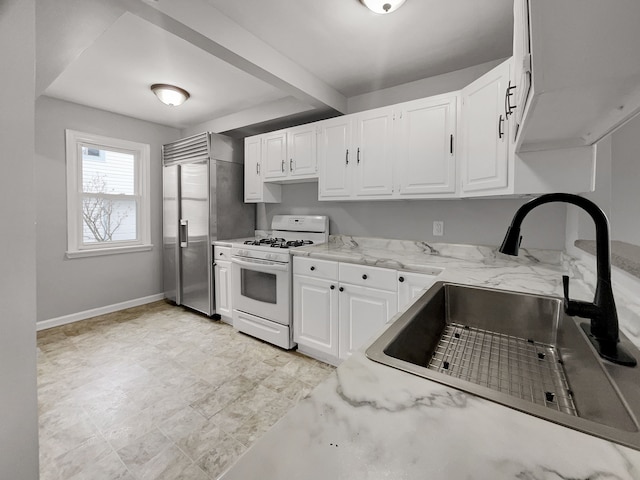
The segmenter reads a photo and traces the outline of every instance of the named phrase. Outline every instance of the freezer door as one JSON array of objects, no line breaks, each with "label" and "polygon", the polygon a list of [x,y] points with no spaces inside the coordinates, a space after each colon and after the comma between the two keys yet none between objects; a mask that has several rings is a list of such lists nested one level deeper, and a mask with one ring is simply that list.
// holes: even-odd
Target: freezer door
[{"label": "freezer door", "polygon": [[179,191],[178,187],[179,169],[177,165],[163,167],[163,282],[165,298],[176,303],[180,304],[179,287],[179,265],[177,244],[178,232],[179,208]]},{"label": "freezer door", "polygon": [[211,246],[209,238],[209,217],[210,213],[209,194],[209,161],[182,164],[180,167],[181,213],[179,225],[179,232],[182,278],[180,304],[184,305],[208,315],[213,315],[212,304]]}]

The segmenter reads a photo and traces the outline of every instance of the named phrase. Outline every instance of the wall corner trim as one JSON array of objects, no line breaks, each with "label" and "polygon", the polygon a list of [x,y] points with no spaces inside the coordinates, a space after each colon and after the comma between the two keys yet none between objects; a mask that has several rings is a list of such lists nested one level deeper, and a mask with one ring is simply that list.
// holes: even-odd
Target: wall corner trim
[{"label": "wall corner trim", "polygon": [[160,293],[127,301],[105,306],[87,310],[46,320],[36,322],[36,327],[37,331],[45,330],[51,328],[83,320],[97,316],[115,312],[121,310],[147,304],[164,299],[164,294]]}]

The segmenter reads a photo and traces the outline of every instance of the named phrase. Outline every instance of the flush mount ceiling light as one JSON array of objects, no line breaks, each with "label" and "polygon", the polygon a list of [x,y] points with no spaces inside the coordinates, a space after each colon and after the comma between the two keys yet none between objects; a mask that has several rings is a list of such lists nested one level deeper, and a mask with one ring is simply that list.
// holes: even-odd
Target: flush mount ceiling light
[{"label": "flush mount ceiling light", "polygon": [[375,13],[380,14],[386,14],[391,13],[396,10],[405,3],[405,0],[360,0],[365,6]]},{"label": "flush mount ceiling light", "polygon": [[160,101],[169,106],[178,106],[185,102],[191,95],[185,90],[176,86],[165,84],[153,84],[150,88]]}]

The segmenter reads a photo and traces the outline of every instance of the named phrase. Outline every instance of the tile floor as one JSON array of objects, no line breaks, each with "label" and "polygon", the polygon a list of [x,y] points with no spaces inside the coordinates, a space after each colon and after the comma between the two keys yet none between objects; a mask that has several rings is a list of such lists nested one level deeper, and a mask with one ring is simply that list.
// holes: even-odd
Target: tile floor
[{"label": "tile floor", "polygon": [[38,361],[41,480],[191,479],[215,479],[244,451],[299,400],[330,374],[334,368],[294,352],[287,352],[237,332],[230,326],[162,301],[39,332],[38,337]]}]

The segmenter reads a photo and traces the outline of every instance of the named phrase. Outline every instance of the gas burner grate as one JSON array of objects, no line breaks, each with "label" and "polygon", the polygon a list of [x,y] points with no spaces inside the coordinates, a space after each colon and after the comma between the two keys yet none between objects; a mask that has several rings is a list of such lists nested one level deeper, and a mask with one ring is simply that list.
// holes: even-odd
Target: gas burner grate
[{"label": "gas burner grate", "polygon": [[553,346],[520,338],[453,323],[446,326],[427,368],[541,405],[572,415],[578,416],[562,365]]}]

